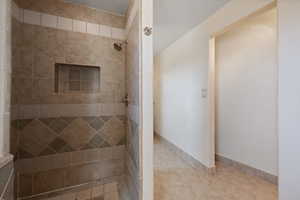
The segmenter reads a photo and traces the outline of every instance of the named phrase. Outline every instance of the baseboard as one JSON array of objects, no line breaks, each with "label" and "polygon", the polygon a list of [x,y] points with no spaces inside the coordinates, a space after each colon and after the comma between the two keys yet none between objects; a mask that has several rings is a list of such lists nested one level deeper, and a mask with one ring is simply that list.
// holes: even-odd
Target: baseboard
[{"label": "baseboard", "polygon": [[278,185],[278,177],[263,171],[249,166],[236,161],[230,159],[219,155],[216,155],[216,161],[226,165],[231,166],[238,169],[244,173],[245,173],[252,176],[256,176],[261,178],[264,180],[276,185]]},{"label": "baseboard", "polygon": [[155,136],[160,139],[161,142],[169,149],[194,168],[202,169],[206,171],[210,174],[214,174],[216,173],[216,169],[215,167],[211,168],[206,167],[206,166],[184,151],[177,146],[166,139],[160,135],[155,132],[154,131]]}]

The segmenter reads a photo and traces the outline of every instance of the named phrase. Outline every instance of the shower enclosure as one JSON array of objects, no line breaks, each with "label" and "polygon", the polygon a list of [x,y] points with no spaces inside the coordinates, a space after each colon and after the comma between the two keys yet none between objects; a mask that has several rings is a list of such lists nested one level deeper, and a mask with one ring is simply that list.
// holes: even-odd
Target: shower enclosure
[{"label": "shower enclosure", "polygon": [[[77,4],[73,4],[62,0],[4,0],[8,22],[7,27],[12,31],[7,34],[11,40],[11,91],[10,110],[11,116],[9,133],[10,137],[10,152],[14,157],[14,161],[4,166],[11,170],[14,163],[14,179],[11,185],[15,192],[15,198],[24,199],[41,199],[53,197],[67,199],[142,199],[142,193],[143,175],[141,154],[142,150],[141,103],[141,44],[140,1],[130,1],[126,17]],[[6,169],[5,174],[9,174]]]}]

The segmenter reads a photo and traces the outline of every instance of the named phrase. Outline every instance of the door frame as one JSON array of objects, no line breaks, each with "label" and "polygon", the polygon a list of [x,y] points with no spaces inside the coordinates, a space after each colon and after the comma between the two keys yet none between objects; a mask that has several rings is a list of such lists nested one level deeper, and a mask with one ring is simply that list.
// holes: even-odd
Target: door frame
[{"label": "door frame", "polygon": [[[140,107],[141,137],[140,147],[141,151],[141,174],[142,178],[141,195],[140,199],[145,200],[154,200],[154,187],[153,156],[153,136],[154,138],[153,129],[153,99],[154,101],[153,92],[153,58],[154,60],[153,51],[153,0],[139,0],[139,16],[140,48],[140,70],[141,68],[140,77],[140,93],[141,105]],[[146,33],[145,27],[151,29],[150,35]]]}]

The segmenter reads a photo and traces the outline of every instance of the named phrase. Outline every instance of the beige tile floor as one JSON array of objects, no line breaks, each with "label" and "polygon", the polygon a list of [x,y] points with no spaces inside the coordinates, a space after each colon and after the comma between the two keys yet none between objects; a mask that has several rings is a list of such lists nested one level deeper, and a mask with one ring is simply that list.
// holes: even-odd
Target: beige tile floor
[{"label": "beige tile floor", "polygon": [[179,157],[171,151],[156,138],[155,140],[154,151],[155,196],[155,200],[277,200],[277,186],[267,182],[257,177],[255,177],[244,174],[236,169],[228,166],[225,166],[219,163],[217,165],[217,171],[216,175],[208,175],[203,169],[195,169],[188,165]]}]

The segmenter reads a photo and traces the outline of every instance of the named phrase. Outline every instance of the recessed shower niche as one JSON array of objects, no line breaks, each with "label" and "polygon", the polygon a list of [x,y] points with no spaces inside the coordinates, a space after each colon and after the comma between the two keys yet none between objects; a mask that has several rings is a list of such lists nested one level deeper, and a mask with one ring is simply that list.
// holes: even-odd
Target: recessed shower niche
[{"label": "recessed shower niche", "polygon": [[58,93],[95,93],[100,92],[100,67],[94,66],[80,65],[68,64],[56,63],[55,66],[55,92]]}]

